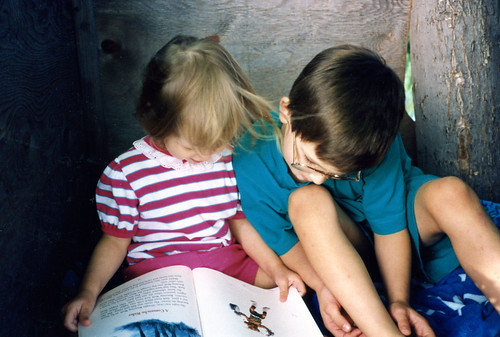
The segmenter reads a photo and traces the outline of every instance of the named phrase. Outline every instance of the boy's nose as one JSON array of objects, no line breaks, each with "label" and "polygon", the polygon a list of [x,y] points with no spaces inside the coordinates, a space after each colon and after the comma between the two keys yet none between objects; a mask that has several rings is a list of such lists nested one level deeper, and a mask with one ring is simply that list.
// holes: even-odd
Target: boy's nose
[{"label": "boy's nose", "polygon": [[320,185],[326,181],[326,177],[323,175],[319,173],[312,173],[310,174],[310,178],[309,180],[313,183],[317,185]]}]

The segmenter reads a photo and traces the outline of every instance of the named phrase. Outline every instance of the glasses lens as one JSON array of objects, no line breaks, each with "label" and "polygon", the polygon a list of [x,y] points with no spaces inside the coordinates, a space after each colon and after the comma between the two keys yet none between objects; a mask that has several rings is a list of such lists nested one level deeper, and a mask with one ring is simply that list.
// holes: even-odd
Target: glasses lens
[{"label": "glasses lens", "polygon": [[356,182],[360,180],[361,172],[360,170],[355,174],[342,175],[336,174],[327,173],[315,168],[297,162],[297,151],[295,135],[292,135],[292,161],[291,165],[293,168],[303,172],[310,173],[320,174],[328,179],[343,180],[354,181]]},{"label": "glasses lens", "polygon": [[359,171],[355,174],[339,175],[336,179],[352,181],[358,182],[360,180],[361,176],[361,171]]}]

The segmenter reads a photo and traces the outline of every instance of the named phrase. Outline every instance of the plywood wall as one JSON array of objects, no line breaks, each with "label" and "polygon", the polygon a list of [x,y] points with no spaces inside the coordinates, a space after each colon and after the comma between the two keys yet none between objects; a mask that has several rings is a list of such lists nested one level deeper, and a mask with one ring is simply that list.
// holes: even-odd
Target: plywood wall
[{"label": "plywood wall", "polygon": [[500,0],[483,0],[477,1],[459,0],[438,2],[431,0],[422,0],[414,3],[411,30],[413,76],[415,91],[415,106],[419,165],[427,172],[441,176],[448,175],[457,175],[474,188],[481,198],[500,203],[500,25]]},{"label": "plywood wall", "polygon": [[[87,259],[95,243],[90,240],[100,234],[93,198],[96,182],[103,167],[92,164],[100,150],[92,145],[99,128],[88,119],[87,109],[88,101],[81,91],[81,72],[76,40],[80,27],[88,32],[91,28],[85,20],[80,21],[77,29],[74,20],[86,7],[75,8],[66,0],[41,1],[33,0],[2,1],[0,4],[0,180],[0,336],[65,336],[60,319],[61,306],[76,289],[69,289],[65,277],[68,271]],[[88,51],[96,47],[86,45]]]},{"label": "plywood wall", "polygon": [[[125,0],[94,0],[100,57],[104,111],[108,135],[108,151],[110,159],[130,146],[132,141],[141,136],[142,132],[132,116],[141,82],[140,77],[142,70],[153,54],[172,37],[178,34],[192,35],[202,37],[217,34],[222,44],[227,48],[242,66],[250,78],[258,93],[275,102],[288,93],[293,81],[305,64],[316,54],[322,50],[337,44],[350,43],[366,46],[380,52],[402,78],[404,73],[410,6],[410,1],[363,0],[309,1],[292,0],[288,1],[265,0],[199,1],[178,1],[156,0],[145,1]],[[403,133],[412,140],[411,124],[409,130]],[[414,145],[408,141],[410,152]]]}]

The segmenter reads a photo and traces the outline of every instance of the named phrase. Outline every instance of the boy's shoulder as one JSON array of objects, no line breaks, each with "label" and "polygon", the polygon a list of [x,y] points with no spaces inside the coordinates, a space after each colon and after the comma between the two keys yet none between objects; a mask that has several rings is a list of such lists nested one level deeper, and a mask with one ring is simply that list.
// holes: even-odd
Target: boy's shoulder
[{"label": "boy's shoulder", "polygon": [[238,141],[235,147],[235,156],[243,152],[248,152],[261,153],[264,148],[272,147],[276,143],[277,139],[277,135],[276,133],[281,125],[276,122],[273,117],[272,122],[260,120],[255,122],[252,127],[252,130],[247,130]]},{"label": "boy's shoulder", "polygon": [[365,178],[375,177],[380,182],[394,178],[393,170],[394,171],[402,172],[401,178],[403,178],[411,168],[411,160],[407,154],[402,141],[400,134],[398,133],[392,143],[384,157],[380,163],[373,167],[362,171]]}]

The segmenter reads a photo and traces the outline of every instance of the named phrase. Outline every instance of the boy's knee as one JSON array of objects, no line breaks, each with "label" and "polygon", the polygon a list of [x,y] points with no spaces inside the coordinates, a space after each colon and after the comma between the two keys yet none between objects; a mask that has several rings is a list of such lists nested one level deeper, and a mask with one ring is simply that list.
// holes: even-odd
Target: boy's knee
[{"label": "boy's knee", "polygon": [[311,184],[297,189],[290,194],[288,202],[288,212],[290,219],[296,220],[300,217],[305,216],[318,209],[326,209],[330,207],[333,208],[334,202],[331,195],[328,190],[321,186]]},{"label": "boy's knee", "polygon": [[432,196],[434,196],[433,201],[434,201],[442,205],[444,203],[455,203],[460,200],[474,198],[475,194],[473,190],[461,179],[453,176],[445,177],[436,180],[432,187],[430,191]]},{"label": "boy's knee", "polygon": [[307,204],[313,202],[320,201],[326,199],[331,199],[331,194],[323,187],[318,185],[310,184],[299,188],[293,191],[289,196],[289,208],[294,207],[299,207]]}]

